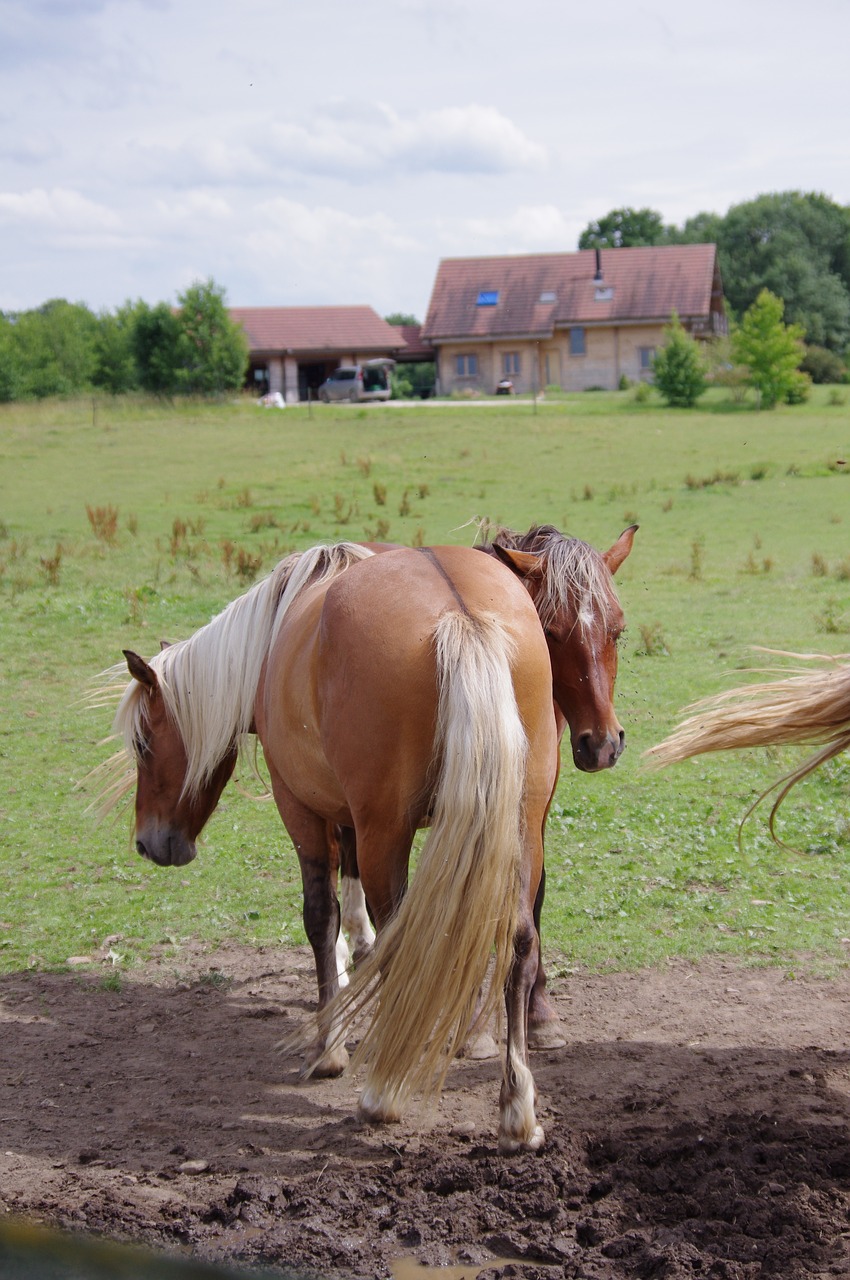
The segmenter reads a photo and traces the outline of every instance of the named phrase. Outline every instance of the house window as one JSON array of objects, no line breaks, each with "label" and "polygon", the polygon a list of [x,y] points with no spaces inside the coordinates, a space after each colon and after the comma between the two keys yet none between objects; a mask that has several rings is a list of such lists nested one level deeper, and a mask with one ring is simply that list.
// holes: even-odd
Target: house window
[{"label": "house window", "polygon": [[520,372],[520,356],[519,352],[508,352],[503,353],[502,362],[503,374],[506,376],[518,375]]},{"label": "house window", "polygon": [[472,353],[463,355],[456,356],[456,372],[458,377],[475,377],[478,373],[478,367],[477,354]]},{"label": "house window", "polygon": [[498,304],[499,298],[499,290],[483,290],[478,293],[476,306],[494,306]]},{"label": "house window", "polygon": [[585,354],[585,331],[584,327],[572,327],[569,332],[569,337],[570,355],[576,356]]},{"label": "house window", "polygon": [[639,365],[642,372],[651,372],[655,355],[655,347],[649,346],[647,347],[638,347]]},{"label": "house window", "polygon": [[542,304],[552,304],[556,302],[556,292],[549,290],[545,290],[540,293],[539,302]]}]

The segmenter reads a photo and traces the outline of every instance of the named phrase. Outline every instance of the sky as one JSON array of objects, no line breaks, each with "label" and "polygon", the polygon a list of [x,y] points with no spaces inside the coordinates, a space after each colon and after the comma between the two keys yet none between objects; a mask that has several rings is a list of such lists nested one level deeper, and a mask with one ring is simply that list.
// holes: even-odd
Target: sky
[{"label": "sky", "polygon": [[564,0],[128,0],[0,0],[0,311],[25,310],[57,297],[111,311],[129,299],[171,302],[193,281],[214,278],[232,306],[358,304],[424,318],[440,258],[574,250],[586,224],[616,207],[649,207],[677,226],[699,211],[725,213],[730,206],[774,190],[816,191],[850,205],[850,97],[847,92],[849,0],[713,0],[608,0],[600,6]]}]

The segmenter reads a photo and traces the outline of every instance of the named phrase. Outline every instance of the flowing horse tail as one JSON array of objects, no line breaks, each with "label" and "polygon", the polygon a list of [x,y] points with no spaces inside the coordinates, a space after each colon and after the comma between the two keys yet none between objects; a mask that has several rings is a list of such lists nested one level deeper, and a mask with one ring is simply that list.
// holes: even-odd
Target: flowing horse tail
[{"label": "flowing horse tail", "polygon": [[[827,666],[785,678],[732,690],[693,705],[691,714],[665,739],[645,753],[655,765],[664,767],[702,753],[751,747],[800,744],[820,747],[802,765],[785,775],[758,797],[745,815],[744,821],[761,801],[774,790],[779,792],[770,814],[770,829],[775,838],[774,822],[777,811],[792,788],[820,766],[850,747],[850,666],[837,663],[835,659],[819,658]],[[811,660],[811,655],[786,654],[791,658]]]},{"label": "flowing horse tail", "polygon": [[483,1020],[497,1007],[511,967],[520,889],[520,860],[527,743],[516,700],[510,666],[512,642],[497,621],[455,611],[440,618],[434,638],[439,694],[434,760],[439,770],[433,801],[431,823],[410,888],[392,921],[380,932],[372,956],[357,971],[331,1017],[342,1036],[376,996],[378,1004],[353,1060],[368,1066],[360,1112],[374,1120],[396,1119],[412,1091],[433,1095],[440,1091],[448,1066],[468,1033],[493,950],[496,960],[484,1006],[477,1016]]}]

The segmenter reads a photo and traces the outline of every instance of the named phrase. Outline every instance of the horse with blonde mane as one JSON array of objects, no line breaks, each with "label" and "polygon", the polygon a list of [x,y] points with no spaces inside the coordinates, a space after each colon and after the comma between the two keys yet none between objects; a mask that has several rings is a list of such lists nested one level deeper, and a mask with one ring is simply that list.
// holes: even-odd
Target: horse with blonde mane
[{"label": "horse with blonde mane", "polygon": [[[612,631],[607,602],[610,579],[630,552],[638,525],[629,526],[611,549],[602,556],[582,540],[563,535],[552,525],[532,526],[526,533],[520,533],[482,521],[477,526],[484,539],[475,549],[500,560],[524,579],[543,626],[552,667],[553,703],[559,742],[569,726],[574,767],[586,772],[611,767],[619,757],[625,738],[610,736],[605,752],[585,751],[597,731],[587,727],[613,720],[612,701],[617,668],[616,627]],[[347,984],[346,971],[352,953],[356,965],[366,957],[374,939],[358,872],[354,832],[335,826],[329,836],[337,846],[341,876],[341,927],[336,950],[341,981]],[[540,1050],[562,1047],[566,1042],[560,1020],[547,992],[547,979],[540,947],[537,976],[531,994],[528,1015],[528,1046]],[[493,1057],[498,1051],[489,1033],[482,1029],[471,1036],[463,1054],[475,1057]],[[539,938],[546,874],[544,865],[533,915]],[[368,542],[364,545],[377,554],[400,548],[398,544]]]},{"label": "horse with blonde mane", "polygon": [[744,815],[742,825],[766,796],[778,792],[769,814],[769,830],[776,841],[775,821],[779,808],[793,787],[850,746],[850,666],[839,657],[766,651],[791,660],[819,664],[818,668],[794,668],[782,678],[733,689],[691,705],[689,714],[668,737],[644,754],[660,768],[705,753],[761,746],[805,745],[819,748],[810,757],[759,795]]},{"label": "horse with blonde mane", "polygon": [[[131,677],[114,720],[136,780],[137,851],[161,865],[183,865],[195,856],[195,843],[234,768],[240,742],[248,733],[259,736],[278,809],[298,854],[304,890],[304,922],[316,963],[320,999],[305,1068],[318,1074],[337,1074],[347,1064],[346,1035],[362,1012],[373,1013],[356,1055],[368,1068],[360,1109],[370,1120],[396,1119],[411,1091],[438,1092],[452,1056],[469,1029],[492,954],[494,971],[482,1018],[505,991],[507,1044],[500,1103],[499,1146],[505,1151],[539,1148],[544,1136],[534,1114],[534,1085],[527,1061],[527,1015],[539,959],[534,913],[542,875],[544,822],[558,773],[557,730],[552,708],[553,674],[549,644],[575,642],[584,667],[570,678],[578,694],[587,686],[582,720],[570,725],[573,748],[588,769],[610,767],[622,750],[623,734],[610,703],[611,676],[596,671],[598,651],[614,648],[623,623],[610,578],[631,547],[632,529],[604,556],[588,549],[575,561],[586,567],[559,590],[574,612],[569,635],[544,634],[536,599],[545,596],[547,577],[542,555],[505,548],[500,561],[464,548],[401,549],[378,556],[349,543],[290,558],[188,640],[167,647],[149,661],[126,652]],[[328,823],[354,831],[362,885],[379,929],[375,949],[341,992],[334,955],[340,917]],[[430,827],[408,890],[408,864],[413,835],[419,827]],[[132,785],[126,774],[112,786],[111,801]],[[593,647],[594,628],[600,628],[605,642]]]}]

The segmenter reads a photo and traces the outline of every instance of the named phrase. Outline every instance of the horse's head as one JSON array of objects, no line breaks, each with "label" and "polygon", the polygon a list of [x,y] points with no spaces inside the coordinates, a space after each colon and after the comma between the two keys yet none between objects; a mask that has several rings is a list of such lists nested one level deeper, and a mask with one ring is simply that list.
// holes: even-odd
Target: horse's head
[{"label": "horse's head", "polygon": [[554,700],[568,724],[575,767],[587,772],[613,767],[625,747],[625,735],[612,705],[617,668],[617,642],[625,624],[613,585],[612,576],[630,553],[637,526],[630,526],[607,552],[600,553],[575,539],[565,539],[554,530],[539,530],[519,540],[534,548],[529,550],[492,544],[492,551],[524,580],[541,617],[552,666]]},{"label": "horse's head", "polygon": [[154,668],[132,651],[124,651],[130,673],[138,684],[129,693],[132,709],[129,735],[136,764],[135,841],[138,853],[159,865],[184,866],[196,856],[195,841],[215,808],[236,764],[237,752],[235,745],[222,759],[213,772],[200,783],[187,786],[189,763],[182,735],[167,705],[160,680]]}]

